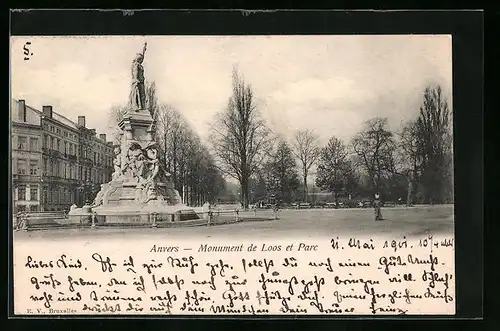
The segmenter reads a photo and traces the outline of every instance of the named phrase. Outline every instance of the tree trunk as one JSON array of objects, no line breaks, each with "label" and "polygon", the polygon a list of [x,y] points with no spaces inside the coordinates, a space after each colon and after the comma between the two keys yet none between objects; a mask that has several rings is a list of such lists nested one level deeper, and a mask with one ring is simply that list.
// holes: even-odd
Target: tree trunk
[{"label": "tree trunk", "polygon": [[248,207],[248,193],[249,189],[248,184],[248,178],[243,177],[240,183],[241,189],[241,199],[240,203],[241,203],[243,209],[247,209]]},{"label": "tree trunk", "polygon": [[303,200],[307,203],[308,201],[308,193],[307,178],[307,174],[304,174],[303,180],[304,188],[303,192],[304,194]]},{"label": "tree trunk", "polygon": [[411,179],[408,179],[408,189],[406,203],[406,207],[408,207],[412,205],[412,201],[413,187]]}]

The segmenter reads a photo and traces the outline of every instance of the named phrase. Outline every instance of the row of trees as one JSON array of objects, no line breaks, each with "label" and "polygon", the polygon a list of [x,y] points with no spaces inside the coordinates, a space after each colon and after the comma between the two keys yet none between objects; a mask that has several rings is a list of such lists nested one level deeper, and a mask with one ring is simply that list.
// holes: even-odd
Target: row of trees
[{"label": "row of trees", "polygon": [[[190,205],[198,205],[207,201],[214,202],[225,190],[224,176],[232,178],[240,184],[240,201],[245,208],[252,202],[267,198],[271,193],[284,202],[308,199],[308,180],[315,169],[315,183],[320,189],[332,192],[335,198],[348,195],[366,197],[380,191],[388,200],[406,196],[407,202],[441,203],[453,201],[452,130],[449,105],[439,86],[426,88],[418,117],[406,123],[400,132],[391,131],[386,118],[373,118],[367,121],[364,128],[346,143],[337,137],[331,137],[325,146],[320,146],[318,137],[311,130],[298,131],[289,142],[274,135],[262,117],[256,103],[252,87],[235,68],[233,72],[232,92],[226,108],[217,114],[211,126],[210,142],[212,155],[178,110],[169,105],[158,101],[155,83],[146,83],[147,106],[156,121],[156,140],[159,145],[161,163],[165,171],[170,173],[176,188]],[[126,107],[113,107],[111,114],[111,123],[114,128],[126,111]]]},{"label": "row of trees", "polygon": [[[147,107],[156,122],[156,131],[154,139],[158,144],[160,164],[165,172],[169,173],[174,184],[186,203],[193,206],[202,204],[206,202],[215,202],[217,198],[225,189],[225,181],[212,156],[189,124],[177,109],[158,100],[155,83],[146,82],[146,95]],[[114,106],[111,111],[110,122],[111,126],[115,128],[127,110],[125,106]],[[120,137],[118,129],[114,140],[119,141]]]},{"label": "row of trees", "polygon": [[315,184],[320,188],[333,193],[335,197],[345,195],[369,197],[376,192],[382,193],[387,199],[406,198],[408,204],[416,201],[424,203],[444,203],[453,201],[452,129],[449,106],[440,86],[426,88],[419,116],[414,120],[407,122],[400,132],[390,131],[387,118],[374,118],[367,121],[364,128],[347,143],[336,137],[331,137],[325,146],[320,146],[314,132],[305,130],[297,132],[290,143],[272,134],[256,106],[252,88],[235,68],[233,74],[233,90],[226,109],[218,113],[213,125],[210,139],[216,159],[216,165],[224,174],[237,180],[241,187],[241,204],[246,208],[251,200],[265,199],[269,194],[275,194],[277,198],[285,202],[308,198],[308,180],[312,168],[316,169]]}]

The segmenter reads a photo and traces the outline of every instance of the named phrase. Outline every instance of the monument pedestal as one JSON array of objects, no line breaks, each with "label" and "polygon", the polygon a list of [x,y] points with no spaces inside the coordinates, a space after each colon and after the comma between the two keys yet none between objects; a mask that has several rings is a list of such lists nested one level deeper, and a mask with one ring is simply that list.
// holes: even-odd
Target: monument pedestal
[{"label": "monument pedestal", "polygon": [[[110,224],[124,224],[137,225],[149,223],[155,225],[162,222],[171,222],[200,219],[194,210],[182,204],[179,194],[176,190],[168,174],[163,173],[157,154],[157,147],[153,138],[155,131],[153,119],[148,110],[139,110],[127,112],[118,125],[122,131],[120,149],[115,150],[115,171],[112,181],[101,185],[101,189],[96,198],[92,210],[99,219],[99,223]],[[72,212],[77,215],[80,211],[76,209]]]},{"label": "monument pedestal", "polygon": [[153,118],[148,110],[138,110],[136,111],[130,111],[125,114],[122,119],[119,123],[119,127],[125,134],[126,140],[134,140],[140,142],[149,142],[153,141],[154,128],[153,124],[154,124]]}]

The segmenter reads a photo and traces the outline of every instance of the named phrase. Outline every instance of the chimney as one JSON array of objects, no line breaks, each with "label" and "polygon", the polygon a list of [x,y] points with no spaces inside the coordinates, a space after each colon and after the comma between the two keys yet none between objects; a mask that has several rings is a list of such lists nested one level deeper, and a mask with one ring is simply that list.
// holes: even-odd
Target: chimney
[{"label": "chimney", "polygon": [[19,100],[18,103],[19,119],[23,121],[24,122],[26,122],[26,107],[25,100]]},{"label": "chimney", "polygon": [[43,108],[43,115],[49,118],[52,118],[52,106],[50,105],[44,105]]},{"label": "chimney", "polygon": [[78,125],[82,127],[85,127],[86,125],[85,121],[86,122],[85,116],[78,116]]},{"label": "chimney", "polygon": [[106,142],[106,134],[100,134],[99,136],[102,141],[105,142]]}]

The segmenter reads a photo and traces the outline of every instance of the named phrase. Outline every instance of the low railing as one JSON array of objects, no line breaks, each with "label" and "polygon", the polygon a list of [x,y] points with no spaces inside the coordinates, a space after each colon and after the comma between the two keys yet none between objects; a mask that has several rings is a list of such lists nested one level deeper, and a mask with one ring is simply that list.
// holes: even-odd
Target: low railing
[{"label": "low railing", "polygon": [[[230,210],[220,209],[216,209],[200,213],[206,215],[207,225],[211,225],[221,223],[229,223],[242,221],[261,220],[279,220],[279,210],[275,209],[257,209],[253,209],[243,210],[236,209]],[[268,217],[262,217],[264,213]]]},{"label": "low railing", "polygon": [[34,223],[38,225],[46,225],[52,223],[57,223],[57,220],[67,219],[66,212],[48,211],[46,212],[20,212],[14,215],[14,222],[13,226],[14,230],[28,230],[29,226]]},{"label": "low railing", "polygon": [[194,211],[190,209],[178,211],[172,214],[167,214],[155,212],[108,215],[99,215],[95,213],[90,213],[78,215],[69,215],[64,212],[21,212],[14,215],[14,231],[27,231],[57,229],[72,228],[86,228],[123,227],[127,228],[146,227],[156,228],[165,227],[173,227],[186,225],[197,226],[204,225],[209,226],[223,224],[230,224],[245,221],[256,221],[275,220],[279,219],[279,210],[240,210],[236,209],[230,210],[222,210]]}]

